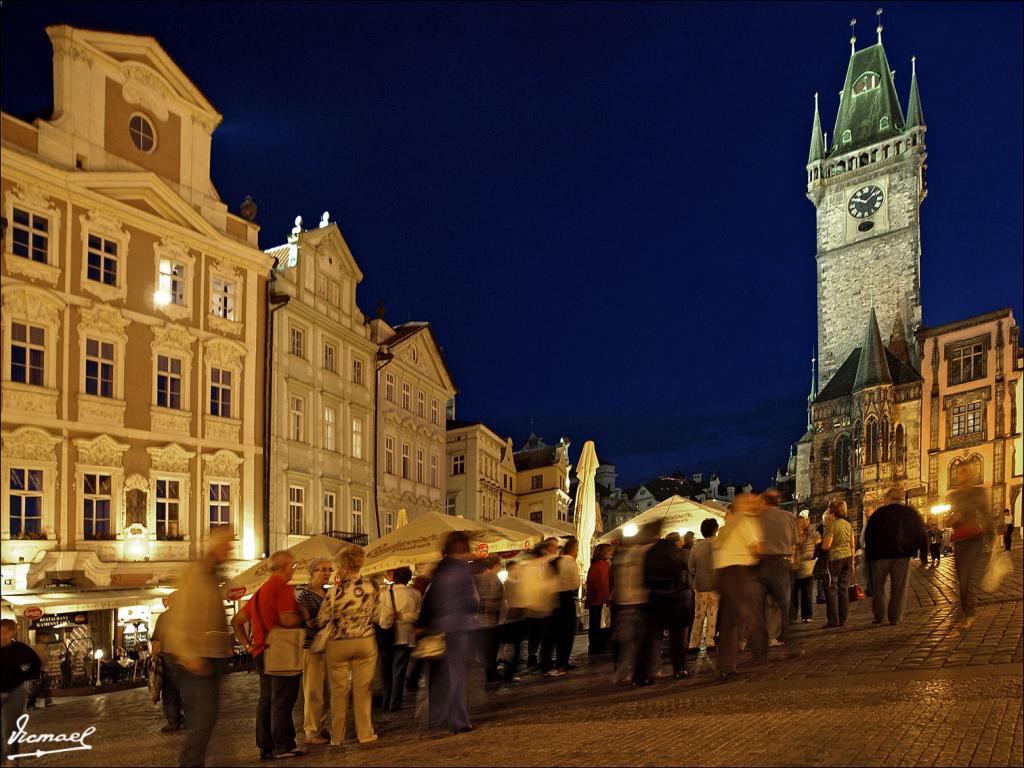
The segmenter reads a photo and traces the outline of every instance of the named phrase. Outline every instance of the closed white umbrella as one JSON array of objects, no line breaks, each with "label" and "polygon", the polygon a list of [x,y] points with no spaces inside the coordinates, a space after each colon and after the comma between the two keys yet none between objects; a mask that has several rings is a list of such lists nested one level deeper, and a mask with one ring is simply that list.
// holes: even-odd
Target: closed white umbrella
[{"label": "closed white umbrella", "polygon": [[581,573],[581,581],[585,580],[589,569],[593,544],[592,540],[596,529],[596,506],[595,475],[599,464],[593,440],[588,440],[584,444],[576,466],[576,473],[579,480],[577,488],[575,504],[575,518],[576,534],[579,544],[577,555],[577,560]]},{"label": "closed white umbrella", "polygon": [[530,535],[481,522],[433,512],[429,512],[412,520],[406,525],[369,544],[365,549],[365,558],[362,571],[367,574],[380,573],[404,566],[411,566],[441,560],[441,549],[448,534],[455,530],[465,531],[469,537],[474,557],[479,558],[502,552],[518,552],[531,546],[541,538],[539,534]]}]

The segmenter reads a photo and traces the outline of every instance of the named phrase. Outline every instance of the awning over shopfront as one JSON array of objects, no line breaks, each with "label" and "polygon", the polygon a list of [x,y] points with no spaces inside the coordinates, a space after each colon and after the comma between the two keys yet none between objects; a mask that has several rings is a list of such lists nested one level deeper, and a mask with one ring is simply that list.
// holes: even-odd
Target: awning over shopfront
[{"label": "awning over shopfront", "polygon": [[112,609],[149,604],[166,596],[172,590],[159,588],[134,590],[96,590],[77,592],[29,592],[18,594],[3,594],[3,602],[18,616],[33,619],[45,614],[83,612]]}]

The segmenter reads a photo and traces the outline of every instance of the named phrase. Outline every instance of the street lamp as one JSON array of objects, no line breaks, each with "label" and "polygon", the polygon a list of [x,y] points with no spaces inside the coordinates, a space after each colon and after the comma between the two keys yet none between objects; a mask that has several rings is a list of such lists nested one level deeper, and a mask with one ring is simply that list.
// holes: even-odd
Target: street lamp
[{"label": "street lamp", "polygon": [[638,533],[639,529],[637,525],[632,523],[628,523],[623,526],[623,538],[630,538],[634,536]]},{"label": "street lamp", "polygon": [[95,685],[98,689],[101,684],[101,678],[100,669],[101,663],[104,653],[102,649],[96,649],[93,654],[95,661],[95,672],[96,680]]}]

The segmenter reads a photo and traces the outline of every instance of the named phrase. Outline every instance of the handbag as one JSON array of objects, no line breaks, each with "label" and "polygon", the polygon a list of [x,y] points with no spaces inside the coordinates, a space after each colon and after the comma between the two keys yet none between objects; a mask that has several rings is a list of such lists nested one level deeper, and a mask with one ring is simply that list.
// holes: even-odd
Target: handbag
[{"label": "handbag", "polygon": [[419,639],[411,653],[411,658],[429,660],[442,658],[446,653],[446,645],[444,633],[437,633],[439,634],[428,635]]},{"label": "handbag", "polygon": [[600,629],[607,629],[611,628],[612,624],[611,610],[609,604],[604,604],[601,609],[600,622]]},{"label": "handbag", "polygon": [[858,583],[853,583],[848,588],[848,599],[850,603],[865,599],[865,593],[862,587]]},{"label": "handbag", "polygon": [[337,586],[332,589],[330,601],[331,617],[330,622],[320,629],[315,635],[309,649],[310,653],[321,654],[325,653],[327,645],[334,622],[334,606],[337,593],[339,587]]},{"label": "handbag", "polygon": [[[265,646],[263,653],[263,673],[272,676],[295,676],[302,673],[302,653],[306,632],[305,628],[291,628],[275,627],[268,633],[263,625],[259,615],[258,606],[254,606],[252,613],[253,618],[258,622],[263,630]],[[259,592],[253,598],[254,602]]]}]

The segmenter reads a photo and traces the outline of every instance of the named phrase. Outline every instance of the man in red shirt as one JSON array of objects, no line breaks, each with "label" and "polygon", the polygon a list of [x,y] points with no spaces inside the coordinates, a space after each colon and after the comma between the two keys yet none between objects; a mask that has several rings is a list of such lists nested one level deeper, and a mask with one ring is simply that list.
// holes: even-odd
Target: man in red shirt
[{"label": "man in red shirt", "polygon": [[[256,734],[261,759],[296,757],[304,753],[297,748],[292,712],[300,689],[301,675],[285,676],[265,674],[263,653],[266,647],[266,637],[275,627],[296,628],[301,626],[301,613],[293,589],[289,583],[295,568],[294,556],[284,550],[273,554],[270,559],[270,577],[232,619],[232,627],[238,640],[254,658],[260,677],[260,689],[257,707]],[[244,626],[250,624],[251,637]]]}]

